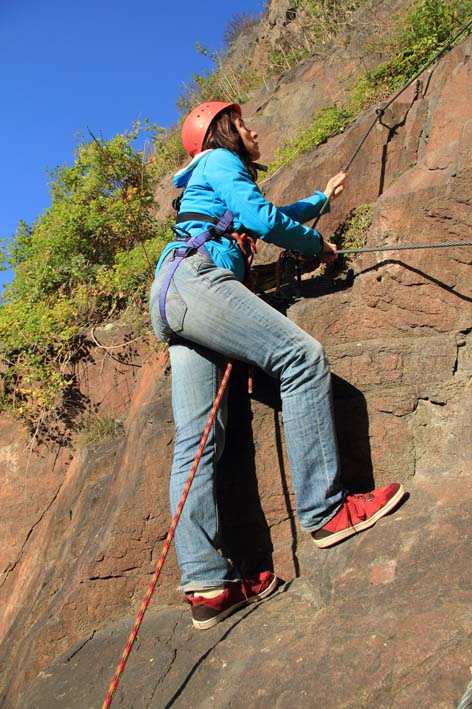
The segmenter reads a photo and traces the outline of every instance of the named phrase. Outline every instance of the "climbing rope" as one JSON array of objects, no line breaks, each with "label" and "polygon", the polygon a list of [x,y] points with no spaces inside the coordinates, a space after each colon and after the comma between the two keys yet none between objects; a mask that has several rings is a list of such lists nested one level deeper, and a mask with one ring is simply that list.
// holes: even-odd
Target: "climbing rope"
[{"label": "climbing rope", "polygon": [[166,539],[152,578],[124,650],[109,687],[102,709],[107,709],[111,706],[113,695],[117,688],[124,669],[148,606],[157,584],[160,574],[172,542],[185,502],[187,498],[209,435],[229,379],[233,364],[229,362],[227,366],[215,399],[195,458]]}]

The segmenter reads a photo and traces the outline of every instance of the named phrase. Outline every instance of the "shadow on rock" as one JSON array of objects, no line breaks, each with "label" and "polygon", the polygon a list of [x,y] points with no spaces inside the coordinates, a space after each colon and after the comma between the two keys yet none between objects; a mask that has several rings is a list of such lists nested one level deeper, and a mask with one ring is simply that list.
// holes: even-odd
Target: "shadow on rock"
[{"label": "shadow on rock", "polygon": [[[236,563],[243,575],[248,576],[264,569],[273,570],[273,546],[269,527],[261,505],[256,470],[255,449],[253,436],[251,403],[247,390],[248,368],[237,362],[233,368],[228,407],[229,413],[225,451],[219,464],[218,496],[221,524],[223,552]],[[366,400],[362,393],[348,382],[333,374],[333,386],[335,417],[338,434],[343,485],[353,493],[366,492],[374,488]],[[284,450],[279,383],[261,371],[255,370],[253,399],[271,409],[273,413],[273,426],[269,434],[274,437],[276,458],[273,463],[274,476],[280,477],[286,517],[290,525],[292,562],[296,577],[301,573],[297,556],[298,534],[289,471]]]},{"label": "shadow on rock", "polygon": [[232,371],[228,403],[228,420],[224,453],[218,465],[218,485],[217,489],[223,551],[226,556],[234,561],[244,576],[249,576],[261,570],[273,570],[272,554],[273,550],[269,528],[260,501],[255,465],[255,452],[252,428],[252,416],[250,400],[247,391],[248,367],[240,363],[235,363]]},{"label": "shadow on rock", "polygon": [[342,478],[343,485],[352,493],[358,493],[367,492],[375,488],[371,455],[368,416],[366,400],[361,391],[342,378],[333,374],[332,379],[335,417]]}]

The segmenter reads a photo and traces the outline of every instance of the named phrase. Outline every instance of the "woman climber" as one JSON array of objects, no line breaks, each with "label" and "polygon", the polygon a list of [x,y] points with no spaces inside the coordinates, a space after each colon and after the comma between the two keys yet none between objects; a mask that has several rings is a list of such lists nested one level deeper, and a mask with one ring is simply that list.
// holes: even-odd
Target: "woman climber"
[{"label": "woman climber", "polygon": [[[336,257],[336,245],[324,242],[318,231],[302,225],[319,214],[328,194],[335,197],[342,192],[347,175],[341,172],[330,179],[323,193],[318,191],[286,207],[276,207],[263,197],[255,182],[259,152],[257,133],[244,125],[240,105],[209,101],[193,110],[183,124],[182,141],[192,161],[173,178],[176,186],[184,189],[177,219],[177,240],[167,245],[159,261],[151,293],[152,324],[159,339],[168,342],[172,373],[172,402],[176,433],[170,488],[171,509],[175,512],[228,360],[239,360],[257,366],[280,381],[284,429],[299,522],[318,547],[328,547],[370,526],[394,508],[405,494],[398,482],[366,494],[348,494],[341,484],[333,416],[329,365],[322,345],[244,286],[251,241],[259,239],[329,262]],[[236,567],[221,554],[215,485],[216,466],[224,448],[228,398],[224,395],[175,534],[176,547],[181,573],[181,588],[191,606],[194,627],[206,630],[241,606],[268,596],[277,586],[277,577],[267,570],[252,578],[241,578]]]}]

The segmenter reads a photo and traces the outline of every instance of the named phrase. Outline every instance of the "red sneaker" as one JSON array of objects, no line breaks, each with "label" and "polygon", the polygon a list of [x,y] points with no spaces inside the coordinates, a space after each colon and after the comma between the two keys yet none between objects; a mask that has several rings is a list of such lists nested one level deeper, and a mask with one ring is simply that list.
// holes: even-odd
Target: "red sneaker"
[{"label": "red sneaker", "polygon": [[210,628],[228,616],[240,607],[256,602],[268,596],[276,588],[278,580],[274,573],[265,571],[255,577],[229,583],[219,595],[213,598],[205,598],[194,593],[187,593],[186,598],[192,608],[192,621],[194,627],[203,630]]},{"label": "red sneaker", "polygon": [[394,509],[403,497],[405,492],[403,486],[398,483],[393,483],[386,487],[375,490],[369,493],[348,495],[341,508],[331,520],[320,529],[312,533],[312,538],[317,546],[323,548],[331,546],[351,536],[372,526],[381,518]]}]

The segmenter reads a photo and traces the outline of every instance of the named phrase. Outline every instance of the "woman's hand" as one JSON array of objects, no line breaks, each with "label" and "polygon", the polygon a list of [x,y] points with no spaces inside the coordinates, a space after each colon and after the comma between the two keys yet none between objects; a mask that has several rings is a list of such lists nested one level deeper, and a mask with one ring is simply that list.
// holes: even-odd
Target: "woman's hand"
[{"label": "woman's hand", "polygon": [[323,245],[323,249],[318,256],[322,263],[329,263],[333,261],[337,258],[337,253],[336,255],[337,248],[336,244],[329,242],[324,241]]},{"label": "woman's hand", "polygon": [[330,179],[327,184],[324,193],[331,199],[336,198],[344,189],[344,183],[347,177],[347,173],[341,171]]}]

